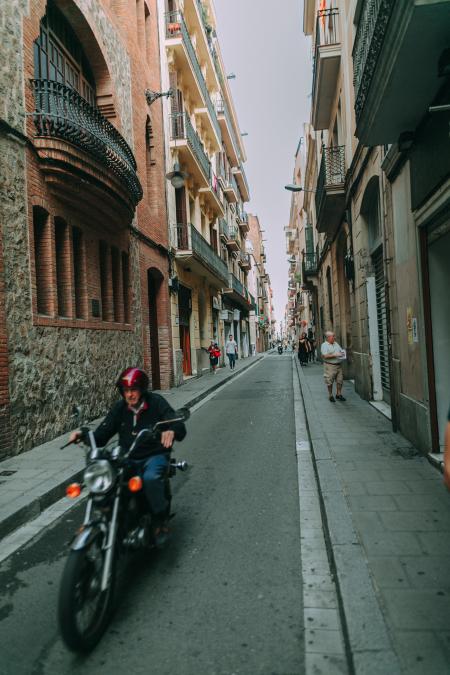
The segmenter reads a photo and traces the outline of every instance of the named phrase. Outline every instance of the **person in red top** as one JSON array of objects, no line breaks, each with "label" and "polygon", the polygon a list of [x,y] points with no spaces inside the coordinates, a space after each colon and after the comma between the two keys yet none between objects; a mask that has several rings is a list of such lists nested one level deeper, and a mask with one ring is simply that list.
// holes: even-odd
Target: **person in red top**
[{"label": "person in red top", "polygon": [[210,365],[214,374],[218,371],[216,371],[221,353],[220,349],[217,343],[211,340],[211,343],[207,350],[209,357],[210,361]]}]

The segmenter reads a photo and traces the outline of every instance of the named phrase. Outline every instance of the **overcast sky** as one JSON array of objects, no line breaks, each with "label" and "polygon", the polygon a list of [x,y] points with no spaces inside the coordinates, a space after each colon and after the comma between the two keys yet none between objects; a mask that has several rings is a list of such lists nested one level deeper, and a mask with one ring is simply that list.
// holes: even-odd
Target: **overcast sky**
[{"label": "overcast sky", "polygon": [[287,256],[285,252],[285,237],[283,227],[289,223],[290,193],[284,190],[284,185],[292,181],[296,148],[303,131],[303,123],[309,120],[310,93],[312,72],[309,42],[302,33],[303,0],[214,0],[217,18],[218,36],[227,72],[236,74],[236,79],[229,80],[241,130],[248,133],[244,140],[247,156],[245,167],[251,194],[251,202],[245,206],[248,212],[258,215],[266,238],[267,267],[274,292],[274,304],[277,321],[282,319],[287,298]]}]

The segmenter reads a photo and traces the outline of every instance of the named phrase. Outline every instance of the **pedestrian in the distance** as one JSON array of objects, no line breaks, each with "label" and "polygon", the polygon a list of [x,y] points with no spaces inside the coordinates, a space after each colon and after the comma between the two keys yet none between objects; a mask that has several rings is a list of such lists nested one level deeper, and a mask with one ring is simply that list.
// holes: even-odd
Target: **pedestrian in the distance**
[{"label": "pedestrian in the distance", "polygon": [[218,344],[211,340],[211,343],[207,350],[209,354],[210,364],[213,373],[216,374],[219,360],[221,353]]},{"label": "pedestrian in the distance", "polygon": [[235,367],[236,357],[238,349],[237,343],[234,339],[232,334],[230,334],[229,339],[226,344],[226,353],[229,360],[230,369],[233,370]]},{"label": "pedestrian in the distance", "polygon": [[310,362],[314,362],[316,359],[316,343],[314,335],[311,330],[310,331],[309,329],[307,338],[309,343],[310,348],[309,352],[308,359]]},{"label": "pedestrian in the distance", "polygon": [[302,333],[299,340],[298,351],[298,357],[302,366],[306,366],[308,361],[309,355],[310,346],[307,337],[306,333]]},{"label": "pedestrian in the distance", "polygon": [[[339,344],[335,340],[334,332],[328,331],[325,334],[325,340],[321,346],[321,355],[324,362],[324,377],[328,390],[329,402],[335,402],[335,400],[343,401],[347,400],[342,395],[343,376],[342,363],[345,358],[345,352]],[[333,395],[333,382],[336,381],[336,400]]]}]

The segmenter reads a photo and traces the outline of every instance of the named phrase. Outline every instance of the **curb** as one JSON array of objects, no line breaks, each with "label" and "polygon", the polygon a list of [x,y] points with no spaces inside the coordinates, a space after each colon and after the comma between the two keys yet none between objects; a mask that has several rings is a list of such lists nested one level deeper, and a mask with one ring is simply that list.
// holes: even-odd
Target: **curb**
[{"label": "curb", "polygon": [[[46,509],[57,501],[65,496],[65,489],[68,483],[81,481],[84,471],[84,464],[83,468],[79,469],[68,476],[64,476],[59,483],[51,487],[27,503],[8,515],[2,520],[0,520],[0,540],[38,516]],[[227,383],[236,376],[254,365],[265,358],[266,352],[256,358],[250,363],[242,367],[238,371],[229,374],[218,382],[214,382],[211,386],[196,395],[184,404],[185,407],[190,408],[207,396]]]},{"label": "curb", "polygon": [[[305,675],[350,675],[353,671],[345,633],[335,576],[329,553],[329,539],[322,507],[320,487],[312,450],[312,443],[297,367],[293,364],[292,374],[293,380],[295,432],[299,496],[300,526],[300,550],[303,602]],[[297,363],[295,356],[292,360]]]},{"label": "curb", "polygon": [[2,539],[41,514],[45,510],[57,501],[65,496],[65,489],[67,484],[80,481],[83,475],[84,468],[65,478],[62,481],[34,499],[24,506],[13,512],[0,522],[0,541]]},{"label": "curb", "polygon": [[401,672],[400,664],[391,642],[389,633],[370,574],[367,558],[353,525],[353,519],[344,494],[344,488],[337,472],[333,458],[326,442],[317,430],[311,435],[310,423],[313,413],[309,399],[303,392],[308,386],[300,367],[296,363],[296,368],[304,407],[312,458],[317,482],[322,515],[324,532],[330,564],[334,575],[345,644],[351,674],[383,672],[396,674]]}]

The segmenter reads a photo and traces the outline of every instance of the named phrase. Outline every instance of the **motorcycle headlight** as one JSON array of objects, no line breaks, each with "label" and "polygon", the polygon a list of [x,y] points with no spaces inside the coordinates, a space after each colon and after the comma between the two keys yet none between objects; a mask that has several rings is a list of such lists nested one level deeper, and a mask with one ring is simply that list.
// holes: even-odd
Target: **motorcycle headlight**
[{"label": "motorcycle headlight", "polygon": [[99,460],[94,462],[87,467],[84,473],[84,482],[89,491],[95,494],[105,494],[113,485],[115,478],[115,470],[107,460]]}]

